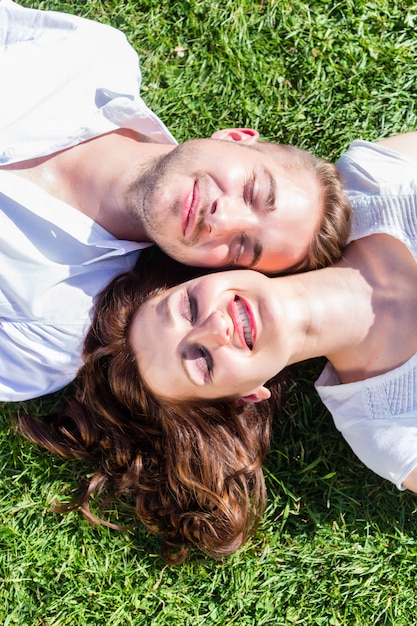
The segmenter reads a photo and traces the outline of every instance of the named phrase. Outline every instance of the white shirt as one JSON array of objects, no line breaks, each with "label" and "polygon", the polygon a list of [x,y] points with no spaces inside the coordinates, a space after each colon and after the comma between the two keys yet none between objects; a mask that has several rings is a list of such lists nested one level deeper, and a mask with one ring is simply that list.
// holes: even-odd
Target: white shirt
[{"label": "white shirt", "polygon": [[139,96],[141,76],[137,55],[121,32],[109,26],[67,14],[23,8],[10,0],[0,0],[0,83],[2,91],[0,101],[0,164],[11,163],[56,152],[121,127],[135,129],[156,143],[177,143],[170,132]]},{"label": "white shirt", "polygon": [[[24,400],[55,391],[73,379],[81,363],[82,342],[92,317],[92,309],[95,297],[115,275],[134,266],[140,249],[150,244],[118,240],[82,213],[49,195],[40,188],[10,172],[0,169],[0,401]],[[0,0],[0,83],[3,87],[0,102],[0,165],[50,154],[121,127],[137,130],[154,142],[175,143],[175,139],[139,96],[140,74],[137,56],[122,33],[108,26],[66,14],[23,8],[9,0]]]},{"label": "white shirt", "polygon": [[[364,464],[381,476],[395,483],[399,489],[403,489],[402,482],[417,465],[417,353],[403,365],[387,373],[364,380],[342,385],[335,369],[329,362],[316,382],[316,388],[322,400],[332,414],[335,424],[354,451]],[[417,262],[417,164],[394,151],[365,141],[355,141],[337,163],[345,190],[352,204],[353,218],[351,241],[377,233],[385,233],[397,238],[407,246]]]}]

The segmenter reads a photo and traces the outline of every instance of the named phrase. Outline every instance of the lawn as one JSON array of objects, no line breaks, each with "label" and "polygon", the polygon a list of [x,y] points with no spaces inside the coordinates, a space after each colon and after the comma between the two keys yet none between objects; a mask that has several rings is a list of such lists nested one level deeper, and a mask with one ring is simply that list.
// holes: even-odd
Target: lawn
[{"label": "lawn", "polygon": [[[168,567],[161,558],[159,541],[140,528],[119,532],[102,527],[93,528],[77,513],[59,516],[50,509],[55,496],[63,497],[91,468],[79,463],[55,458],[20,438],[10,426],[9,415],[17,410],[45,413],[59,402],[60,394],[18,405],[0,403],[0,623],[5,625],[44,626],[200,626],[373,625],[408,626],[417,622],[416,579],[417,549],[417,499],[372,474],[350,452],[315,393],[312,384],[323,363],[309,362],[294,377],[283,412],[276,416],[272,446],[265,465],[269,501],[264,519],[250,543],[226,561],[215,562],[195,550],[182,567]],[[354,138],[373,140],[417,128],[415,94],[417,71],[417,4],[411,0],[312,0],[308,3],[301,0],[124,0],[25,0],[23,5],[72,12],[121,28],[140,55],[143,73],[142,96],[180,141],[193,136],[207,136],[217,129],[229,126],[252,126],[266,139],[296,144],[335,161]],[[111,518],[123,524],[126,514],[122,503],[112,509]]]}]

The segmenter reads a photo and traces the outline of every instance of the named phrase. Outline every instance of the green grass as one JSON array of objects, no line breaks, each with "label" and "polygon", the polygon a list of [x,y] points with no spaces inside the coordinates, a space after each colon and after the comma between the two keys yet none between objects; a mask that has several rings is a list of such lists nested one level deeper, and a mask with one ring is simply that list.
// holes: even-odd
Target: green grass
[{"label": "green grass", "polygon": [[[160,558],[158,541],[140,529],[120,533],[102,527],[92,528],[76,513],[61,517],[51,511],[52,498],[71,489],[90,468],[76,462],[66,462],[32,446],[12,431],[8,416],[17,406],[0,403],[0,623],[6,625],[83,626],[153,625],[210,626],[317,625],[409,626],[416,623],[417,502],[413,494],[402,493],[364,468],[347,447],[314,392],[312,382],[320,367],[310,363],[301,373],[290,392],[285,411],[276,420],[273,445],[265,467],[268,486],[268,510],[256,535],[242,550],[224,562],[214,562],[195,551],[181,568],[167,567]],[[30,1],[22,4],[71,12],[110,23],[124,31],[141,56],[143,75],[142,95],[180,141],[192,136],[206,136],[219,127],[248,125],[257,128],[264,138],[294,143],[335,160],[353,138],[375,139],[416,128],[417,40],[417,5],[410,0],[275,1],[147,0]],[[58,396],[20,405],[25,411],[46,412]],[[125,515],[121,504],[111,512],[112,519],[124,522]]]}]

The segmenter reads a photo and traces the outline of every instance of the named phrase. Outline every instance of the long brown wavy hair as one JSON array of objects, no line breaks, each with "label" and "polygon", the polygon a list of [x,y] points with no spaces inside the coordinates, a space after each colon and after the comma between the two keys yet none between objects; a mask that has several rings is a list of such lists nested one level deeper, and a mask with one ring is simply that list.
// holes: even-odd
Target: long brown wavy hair
[{"label": "long brown wavy hair", "polygon": [[98,466],[95,474],[82,485],[78,495],[66,504],[56,507],[61,512],[79,509],[90,522],[110,525],[92,512],[89,501],[93,495],[106,502],[113,497],[129,495],[136,515],[148,529],[163,538],[163,557],[171,564],[180,564],[185,558],[191,543],[215,558],[232,553],[246,541],[258,523],[265,506],[265,488],[262,465],[270,443],[272,410],[269,402],[238,407],[231,401],[203,403],[164,403],[152,394],[141,379],[128,339],[130,323],[137,308],[159,288],[172,286],[203,271],[187,269],[154,249],[143,255],[137,270],[117,277],[101,295],[97,304],[95,318],[84,345],[84,363],[61,412],[40,419],[20,414],[18,421],[20,431],[34,442],[63,457],[91,460]]}]

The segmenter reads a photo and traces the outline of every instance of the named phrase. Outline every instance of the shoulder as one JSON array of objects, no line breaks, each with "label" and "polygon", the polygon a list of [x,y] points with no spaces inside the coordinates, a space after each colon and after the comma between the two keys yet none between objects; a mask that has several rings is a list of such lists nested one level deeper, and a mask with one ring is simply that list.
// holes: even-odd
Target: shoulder
[{"label": "shoulder", "polygon": [[127,41],[123,33],[109,25],[71,14],[56,11],[27,8],[17,4],[11,0],[0,0],[0,44],[9,46],[16,43],[38,44],[42,46],[51,46],[54,41],[67,38],[76,33],[81,36],[87,34],[94,39],[94,45],[90,42],[90,46],[94,48],[101,39],[123,42]]},{"label": "shoulder", "polygon": [[390,150],[400,154],[408,160],[409,159],[417,164],[417,132],[411,132],[397,135],[376,142],[376,145]]},{"label": "shoulder", "polygon": [[417,179],[416,172],[417,162],[404,152],[393,150],[394,144],[374,143],[361,140],[357,140],[352,143],[349,148],[337,161],[336,166],[340,174],[345,191],[352,201],[358,194],[369,196],[374,195],[404,195],[415,194],[417,186]]},{"label": "shoulder", "polygon": [[417,467],[415,467],[402,482],[402,485],[404,488],[414,492],[417,493]]}]

